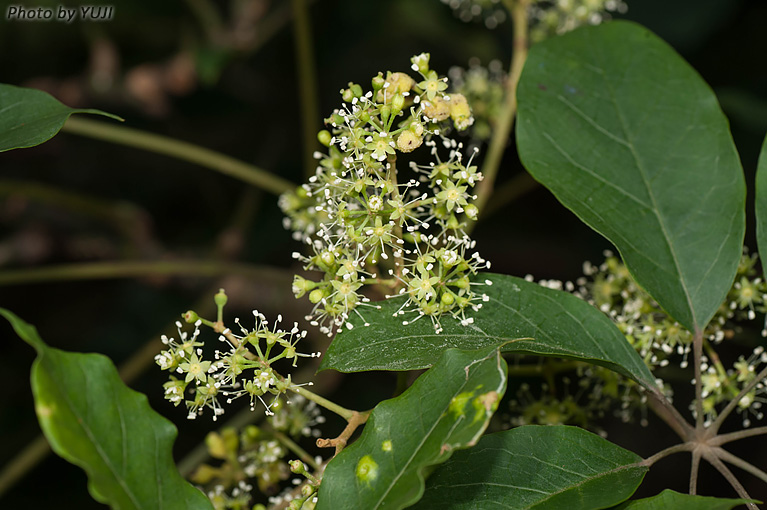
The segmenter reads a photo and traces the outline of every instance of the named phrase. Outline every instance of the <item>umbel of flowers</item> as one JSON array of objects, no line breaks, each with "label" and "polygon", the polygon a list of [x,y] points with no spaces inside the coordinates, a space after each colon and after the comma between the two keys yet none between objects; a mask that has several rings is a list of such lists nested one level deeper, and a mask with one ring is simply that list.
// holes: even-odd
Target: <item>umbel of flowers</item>
[{"label": "umbel of flowers", "polygon": [[286,226],[294,230],[294,236],[309,245],[305,254],[294,252],[294,257],[302,261],[305,269],[325,273],[319,280],[295,276],[293,290],[297,297],[307,296],[315,307],[307,319],[329,336],[348,321],[349,315],[371,301],[362,292],[366,286],[375,286],[380,295],[404,301],[396,315],[402,315],[404,324],[428,315],[440,332],[440,315],[449,314],[468,324],[466,309],[479,309],[483,297],[475,293],[470,276],[489,265],[474,249],[475,244],[465,232],[465,221],[477,218],[478,208],[472,204],[472,189],[482,176],[462,152],[463,146],[447,136],[470,126],[474,120],[464,95],[447,93],[448,81],[429,68],[429,53],[412,57],[412,70],[420,77],[401,72],[380,73],[371,80],[372,90],[365,92],[360,84],[351,83],[341,93],[344,104],[325,120],[328,130],[320,131],[318,138],[328,151],[315,155],[319,161],[315,175],[295,192],[281,197],[281,206],[286,215]]},{"label": "umbel of flowers", "polygon": [[[319,357],[320,353],[303,354],[296,350],[297,343],[306,336],[307,331],[299,331],[297,323],[289,330],[280,329],[281,315],[271,327],[265,316],[257,311],[253,311],[254,327],[246,328],[238,319],[234,319],[239,329],[239,335],[223,324],[223,309],[228,298],[222,289],[215,297],[219,315],[215,322],[201,318],[193,311],[186,312],[183,317],[187,323],[194,324],[194,330],[190,337],[182,328],[181,322],[177,322],[179,340],[162,335],[162,341],[166,348],[154,358],[161,369],[170,371],[169,381],[164,384],[165,398],[176,405],[184,402],[188,410],[188,418],[193,419],[207,408],[212,410],[214,420],[224,412],[220,399],[230,403],[233,399],[243,396],[248,396],[253,410],[259,401],[264,405],[267,415],[274,415],[271,409],[278,401],[279,396],[289,391],[296,392],[300,386],[291,381],[291,376],[284,377],[273,369],[272,364],[283,359],[288,360],[295,368],[298,357]],[[199,340],[201,326],[209,327],[219,334],[219,340],[225,348],[216,350],[212,360],[204,357],[204,343]]]}]

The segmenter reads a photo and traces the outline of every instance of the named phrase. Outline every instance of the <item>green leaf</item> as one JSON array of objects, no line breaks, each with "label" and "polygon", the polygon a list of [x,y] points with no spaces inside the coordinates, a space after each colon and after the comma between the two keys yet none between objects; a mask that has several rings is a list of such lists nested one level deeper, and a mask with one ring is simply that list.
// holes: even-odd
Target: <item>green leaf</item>
[{"label": "green leaf", "polygon": [[703,329],[723,301],[732,284],[741,255],[745,226],[745,186],[741,165],[725,118],[710,87],[674,50],[648,30],[633,23],[618,21],[599,26],[583,28],[532,46],[518,89],[519,113],[516,133],[520,157],[527,170],[582,220],[615,244],[636,281],[671,315],[691,331]]},{"label": "green leaf", "polygon": [[448,508],[456,510],[482,508],[591,510],[610,507],[623,501],[632,495],[641,482],[648,468],[640,465],[641,457],[583,429],[569,426],[547,426],[529,425],[485,436],[471,449],[456,453],[448,462],[437,468],[429,478],[423,498],[415,508]]},{"label": "green leaf", "polygon": [[737,506],[748,503],[751,500],[737,499],[728,499],[698,496],[693,496],[686,494],[682,494],[668,489],[653,497],[626,502],[614,508],[614,510],[729,510]]},{"label": "green leaf", "polygon": [[380,403],[373,411],[360,438],[344,450],[328,464],[319,493],[318,510],[400,509],[415,502],[423,495],[425,477],[430,467],[448,459],[454,450],[474,445],[484,430],[506,388],[506,364],[496,348],[476,351],[447,350],[434,367],[421,376],[412,386],[399,397]]},{"label": "green leaf", "polygon": [[379,303],[381,309],[365,309],[360,311],[369,326],[363,326],[361,317],[352,318],[353,329],[340,332],[333,340],[323,358],[320,370],[333,369],[344,372],[375,370],[412,370],[431,366],[446,348],[476,349],[488,346],[501,347],[501,351],[575,359],[604,366],[635,380],[647,388],[655,388],[654,378],[640,357],[613,323],[602,312],[580,299],[566,292],[546,288],[519,278],[503,275],[485,273],[478,276],[480,280],[488,279],[493,285],[473,288],[487,295],[489,299],[478,312],[472,312],[473,324],[465,327],[450,317],[440,319],[444,331],[437,335],[429,318],[424,317],[403,327],[402,319],[391,316],[401,307],[401,300],[395,299]]},{"label": "green leaf", "polygon": [[761,150],[757,166],[755,188],[755,207],[757,238],[758,251],[762,261],[763,268],[767,273],[767,240],[767,138],[765,138]]},{"label": "green leaf", "polygon": [[34,89],[18,87],[6,84],[0,84],[0,152],[39,145],[56,135],[70,115],[77,113],[85,113],[101,115],[122,121],[120,117],[95,109],[73,109],[61,103],[46,92]]},{"label": "green leaf", "polygon": [[130,389],[122,383],[114,366],[107,357],[96,354],[71,353],[49,347],[41,340],[35,328],[1,307],[0,312],[12,325],[18,335],[37,350],[38,355],[33,364],[31,379],[36,411],[41,427],[53,450],[66,460],[83,468],[89,477],[89,492],[98,501],[120,510],[141,509],[153,510],[160,509],[212,509],[212,505],[204,494],[185,481],[177,471],[171,452],[176,433],[174,425],[151,409],[145,396]]}]

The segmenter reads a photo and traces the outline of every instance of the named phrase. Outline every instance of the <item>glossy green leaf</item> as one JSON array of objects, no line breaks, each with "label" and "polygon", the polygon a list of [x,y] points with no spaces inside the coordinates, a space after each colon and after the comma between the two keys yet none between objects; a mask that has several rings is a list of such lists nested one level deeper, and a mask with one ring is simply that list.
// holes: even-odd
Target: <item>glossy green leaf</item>
[{"label": "glossy green leaf", "polygon": [[455,450],[473,445],[484,431],[506,388],[506,364],[496,348],[477,351],[446,350],[437,363],[400,396],[380,403],[373,411],[359,439],[344,450],[328,464],[321,485],[317,510],[400,509],[415,502],[423,495],[424,479],[431,467],[448,459]]},{"label": "glossy green leaf", "polygon": [[559,357],[584,361],[604,366],[632,378],[648,388],[655,388],[654,378],[640,357],[613,323],[599,310],[567,292],[549,289],[516,277],[485,273],[478,278],[490,280],[493,285],[473,288],[489,297],[478,312],[471,312],[474,323],[465,327],[450,317],[443,317],[440,322],[445,331],[437,335],[429,318],[424,317],[403,327],[401,317],[392,316],[401,306],[401,299],[380,302],[381,310],[364,309],[360,311],[370,326],[363,326],[360,317],[352,317],[353,329],[339,332],[324,355],[320,369],[333,369],[344,372],[375,370],[411,370],[431,366],[446,348],[476,349],[487,346],[502,346],[501,351]]},{"label": "glossy green leaf", "polygon": [[172,445],[177,432],[175,426],[151,409],[145,396],[130,389],[122,383],[114,366],[107,357],[96,354],[71,353],[49,347],[41,340],[35,328],[8,311],[0,308],[0,314],[9,320],[18,335],[37,350],[38,355],[33,364],[31,379],[36,411],[41,427],[53,450],[66,460],[83,468],[88,476],[90,493],[96,500],[121,510],[192,509],[211,510],[212,506],[207,497],[180,476],[172,458]]},{"label": "glossy green leaf", "polygon": [[532,46],[518,89],[519,114],[516,133],[520,158],[529,172],[582,220],[615,244],[636,281],[673,317],[692,331],[704,328],[730,290],[741,255],[745,226],[745,186],[741,165],[725,118],[710,87],[674,50],[647,29],[633,23],[618,21],[594,27],[586,27]]},{"label": "glossy green leaf", "polygon": [[485,436],[471,449],[458,452],[448,461],[436,469],[429,478],[424,496],[415,508],[477,509],[476,508],[592,510],[609,507],[624,501],[633,494],[649,468],[640,465],[641,457],[578,427],[529,425]]},{"label": "glossy green leaf", "polygon": [[736,499],[726,499],[710,497],[694,496],[683,494],[668,489],[653,497],[626,502],[614,508],[614,510],[729,510],[746,503],[750,500]]},{"label": "glossy green leaf", "polygon": [[763,261],[767,260],[767,138],[764,139],[757,165],[755,189],[755,209],[758,251],[762,262],[763,268],[767,270],[767,264]]},{"label": "glossy green leaf", "polygon": [[14,86],[6,84],[0,84],[0,152],[6,151],[17,148],[24,148],[38,145],[48,140],[57,134],[71,114],[84,113],[103,115],[118,120],[123,120],[119,117],[96,109],[75,109],[64,105],[47,93],[39,90]]}]

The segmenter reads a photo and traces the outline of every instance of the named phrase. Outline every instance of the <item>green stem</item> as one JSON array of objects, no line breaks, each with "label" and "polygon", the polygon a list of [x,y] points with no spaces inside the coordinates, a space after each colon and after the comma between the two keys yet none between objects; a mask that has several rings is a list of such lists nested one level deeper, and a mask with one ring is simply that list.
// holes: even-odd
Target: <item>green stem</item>
[{"label": "green stem", "polygon": [[317,93],[317,83],[316,70],[312,50],[312,34],[308,4],[308,0],[292,0],[293,11],[296,60],[301,107],[302,123],[302,136],[304,145],[303,156],[305,174],[307,178],[315,174],[316,164],[312,154],[318,147],[318,142],[316,136],[316,129],[317,123],[320,118]]},{"label": "green stem", "polygon": [[272,279],[283,272],[277,269],[223,261],[172,261],[124,261],[69,264],[35,268],[0,271],[0,286],[61,281],[130,278],[163,275],[217,276],[227,274],[236,274],[257,279]]},{"label": "green stem", "polygon": [[345,408],[327,399],[308,390],[303,386],[294,385],[288,388],[295,393],[303,396],[309,400],[314,402],[322,407],[331,411],[348,421],[351,420],[355,413],[354,411]]},{"label": "green stem", "polygon": [[311,455],[310,455],[289,437],[281,432],[272,429],[272,434],[282,443],[305,463],[309,465],[314,470],[318,470],[319,466]]},{"label": "green stem", "polygon": [[62,129],[63,132],[80,135],[162,154],[200,165],[241,180],[277,195],[294,189],[295,185],[289,181],[248,163],[197,145],[160,135],[89,119],[70,117]]},{"label": "green stem", "polygon": [[505,3],[511,14],[513,25],[513,54],[507,83],[505,89],[505,100],[491,139],[487,153],[481,171],[484,178],[476,187],[477,198],[474,202],[481,213],[491,194],[501,161],[506,148],[517,109],[516,90],[527,55],[529,42],[528,31],[528,10],[529,0],[506,0]]}]

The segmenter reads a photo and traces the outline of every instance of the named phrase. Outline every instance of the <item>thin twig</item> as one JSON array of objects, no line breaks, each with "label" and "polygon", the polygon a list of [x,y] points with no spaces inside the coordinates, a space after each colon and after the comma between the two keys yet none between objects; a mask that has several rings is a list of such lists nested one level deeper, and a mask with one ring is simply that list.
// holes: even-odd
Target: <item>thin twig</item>
[{"label": "thin twig", "polygon": [[654,391],[648,391],[649,396],[648,401],[648,405],[653,412],[658,416],[685,441],[689,441],[693,439],[695,435],[695,430],[668,401],[661,393],[656,390]]},{"label": "thin twig", "polygon": [[316,163],[312,155],[318,146],[316,134],[317,123],[320,118],[317,93],[317,79],[315,62],[312,51],[313,45],[308,0],[293,0],[292,5],[294,21],[294,33],[297,73],[301,107],[302,125],[304,171],[307,178],[315,174]]},{"label": "thin twig", "polygon": [[165,260],[163,261],[124,261],[79,263],[0,271],[0,286],[80,280],[88,280],[130,278],[153,276],[190,275],[207,277],[234,274],[249,278],[273,280],[275,275],[281,275],[287,271],[272,268],[217,260],[202,261],[198,260]]},{"label": "thin twig", "polygon": [[360,412],[354,411],[353,416],[349,419],[347,425],[338,437],[331,439],[318,438],[316,443],[318,447],[322,448],[329,447],[335,447],[335,455],[341,452],[356,429],[367,421],[372,411]]},{"label": "thin twig", "polygon": [[[516,89],[527,57],[529,41],[528,34],[528,10],[529,0],[517,0],[513,2],[506,2],[507,6],[511,13],[513,24],[513,51],[511,64],[505,90],[505,100],[493,133],[481,171],[484,178],[476,188],[477,199],[473,202],[481,212],[492,194],[494,184],[502,158],[506,148],[517,109]],[[470,224],[468,228],[472,228]]]},{"label": "thin twig", "polygon": [[755,466],[727,451],[718,447],[716,447],[711,450],[719,458],[750,473],[763,481],[767,482],[767,473]]},{"label": "thin twig", "polygon": [[[739,481],[734,475],[719,458],[711,453],[704,454],[704,458],[717,469],[735,490],[739,497],[750,500],[752,499]],[[747,507],[752,510],[758,510],[758,507],[753,503],[746,503]]]},{"label": "thin twig", "polygon": [[692,451],[694,448],[694,444],[689,442],[685,442],[667,448],[643,460],[639,464],[643,466],[650,467],[658,461],[666,457],[676,453],[688,451]]},{"label": "thin twig", "polygon": [[277,195],[293,190],[296,186],[289,181],[248,163],[200,146],[168,137],[99,121],[74,117],[70,117],[62,129],[63,132],[85,136],[162,154],[200,165],[241,180]]},{"label": "thin twig", "polygon": [[766,426],[749,429],[741,430],[735,432],[719,435],[707,441],[710,446],[719,446],[727,443],[745,438],[761,435],[767,435],[767,426]]},{"label": "thin twig", "polygon": [[695,422],[697,431],[703,430],[704,424],[701,370],[703,343],[703,334],[702,330],[697,330],[694,335],[693,342],[695,385],[695,407],[696,413]]},{"label": "thin twig", "polygon": [[690,473],[689,490],[689,495],[696,495],[697,491],[697,482],[700,463],[701,455],[700,451],[694,449],[692,452],[691,469]]}]

